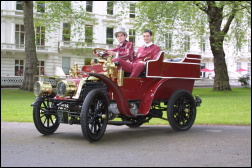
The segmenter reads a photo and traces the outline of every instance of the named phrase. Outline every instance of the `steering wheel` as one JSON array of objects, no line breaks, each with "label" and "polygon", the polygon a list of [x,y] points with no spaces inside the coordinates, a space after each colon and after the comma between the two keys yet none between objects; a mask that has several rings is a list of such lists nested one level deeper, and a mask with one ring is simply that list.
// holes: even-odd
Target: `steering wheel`
[{"label": "steering wheel", "polygon": [[104,60],[98,60],[98,62],[102,62],[103,64],[103,70],[108,72],[108,74],[113,74],[115,67],[116,69],[114,62],[112,60],[113,57],[107,54],[106,51],[108,51],[108,50],[101,48],[94,48],[94,49],[93,53],[99,57],[100,57]]},{"label": "steering wheel", "polygon": [[101,48],[94,48],[93,53],[97,56],[102,58],[104,59],[109,55],[105,52],[107,51],[108,51],[108,50]]}]

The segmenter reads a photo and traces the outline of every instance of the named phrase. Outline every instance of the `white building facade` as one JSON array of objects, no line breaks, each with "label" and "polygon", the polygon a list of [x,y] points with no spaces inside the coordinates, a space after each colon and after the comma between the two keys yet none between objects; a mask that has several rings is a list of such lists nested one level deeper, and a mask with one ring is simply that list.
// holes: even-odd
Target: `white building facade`
[{"label": "white building facade", "polygon": [[[23,72],[25,64],[24,33],[23,12],[21,1],[1,1],[1,80],[2,85],[15,82],[19,85],[23,78]],[[73,8],[75,4],[82,5],[92,16],[96,20],[97,24],[93,25],[87,24],[83,26],[83,32],[89,30],[89,35],[85,34],[85,42],[92,42],[84,47],[89,48],[100,48],[111,49],[115,47],[118,43],[114,35],[116,27],[124,27],[128,34],[127,40],[132,41],[135,46],[135,51],[144,44],[144,42],[141,34],[137,34],[133,26],[135,14],[135,2],[132,2],[128,8],[123,8],[129,10],[128,15],[119,24],[116,20],[114,16],[120,10],[120,7],[115,6],[109,1],[85,1],[79,2],[71,1]],[[78,55],[73,52],[74,48],[72,46],[77,42],[78,38],[72,37],[68,38],[64,36],[67,28],[72,29],[67,23],[62,22],[59,29],[53,32],[48,33],[45,31],[45,27],[37,27],[35,31],[38,38],[36,42],[37,48],[38,67],[40,75],[45,75],[52,76],[56,74],[56,67],[61,67],[67,75],[69,69],[75,61],[80,66],[85,65],[85,59],[94,57],[91,50],[82,55]],[[247,43],[243,47],[238,49],[233,46],[232,43],[225,44],[226,61],[230,79],[238,79],[238,75],[243,75],[247,73],[251,74],[251,28],[249,28],[247,35]],[[187,52],[194,53],[200,53],[202,56],[202,68],[214,69],[213,58],[209,43],[209,37],[205,37],[205,44],[199,46],[196,40],[188,38],[187,41]],[[168,35],[165,43],[159,46],[169,45],[171,50],[176,47],[172,42],[174,39]],[[207,73],[201,73],[202,77],[211,77],[211,74]],[[248,70],[240,73],[236,71],[241,68]],[[42,4],[41,9],[43,10],[44,6]],[[51,37],[46,41],[47,37]],[[153,43],[160,44],[158,42]]]}]

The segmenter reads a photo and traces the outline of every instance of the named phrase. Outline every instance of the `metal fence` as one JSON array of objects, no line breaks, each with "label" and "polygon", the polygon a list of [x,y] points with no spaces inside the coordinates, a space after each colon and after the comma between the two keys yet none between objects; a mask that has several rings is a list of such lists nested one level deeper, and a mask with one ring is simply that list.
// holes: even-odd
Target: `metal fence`
[{"label": "metal fence", "polygon": [[[24,80],[24,77],[22,76],[8,76],[4,77],[1,77],[1,87],[6,87],[10,86],[17,87],[21,86]],[[39,79],[47,82],[49,82],[53,85],[51,86],[56,86],[57,82],[56,84],[57,81],[53,79],[43,78],[41,79]]]}]

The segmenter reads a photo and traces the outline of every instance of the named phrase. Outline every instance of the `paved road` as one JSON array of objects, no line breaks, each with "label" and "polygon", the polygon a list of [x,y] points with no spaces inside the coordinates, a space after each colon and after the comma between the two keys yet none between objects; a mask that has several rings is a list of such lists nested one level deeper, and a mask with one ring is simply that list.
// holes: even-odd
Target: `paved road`
[{"label": "paved road", "polygon": [[15,123],[1,122],[1,166],[25,166],[29,167],[40,166],[82,166],[80,167],[91,166],[97,167],[104,166],[143,166],[147,167],[164,166],[194,166],[192,167],[213,166],[238,167],[240,166],[251,167],[251,126],[225,126],[195,125],[189,130],[185,132],[174,132],[170,126],[142,126],[139,128],[131,129],[126,126],[108,126],[104,136],[100,141],[94,143],[90,143],[84,139],[79,125],[69,125],[61,124],[56,133],[49,136],[43,136],[37,131],[32,123]]}]

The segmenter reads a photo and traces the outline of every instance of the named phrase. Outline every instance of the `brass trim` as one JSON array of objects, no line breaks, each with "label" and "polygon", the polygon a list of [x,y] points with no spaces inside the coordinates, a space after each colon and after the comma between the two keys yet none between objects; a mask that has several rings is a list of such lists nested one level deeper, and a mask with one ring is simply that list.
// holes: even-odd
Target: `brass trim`
[{"label": "brass trim", "polygon": [[122,70],[122,67],[119,71],[118,69],[117,80],[118,86],[123,86],[124,74],[124,70]]},{"label": "brass trim", "polygon": [[80,95],[83,84],[85,83],[87,79],[90,80],[94,81],[98,81],[99,79],[93,76],[89,76],[89,77],[82,78],[79,83],[76,94],[74,94],[76,95],[72,97],[75,99],[78,99]]}]

